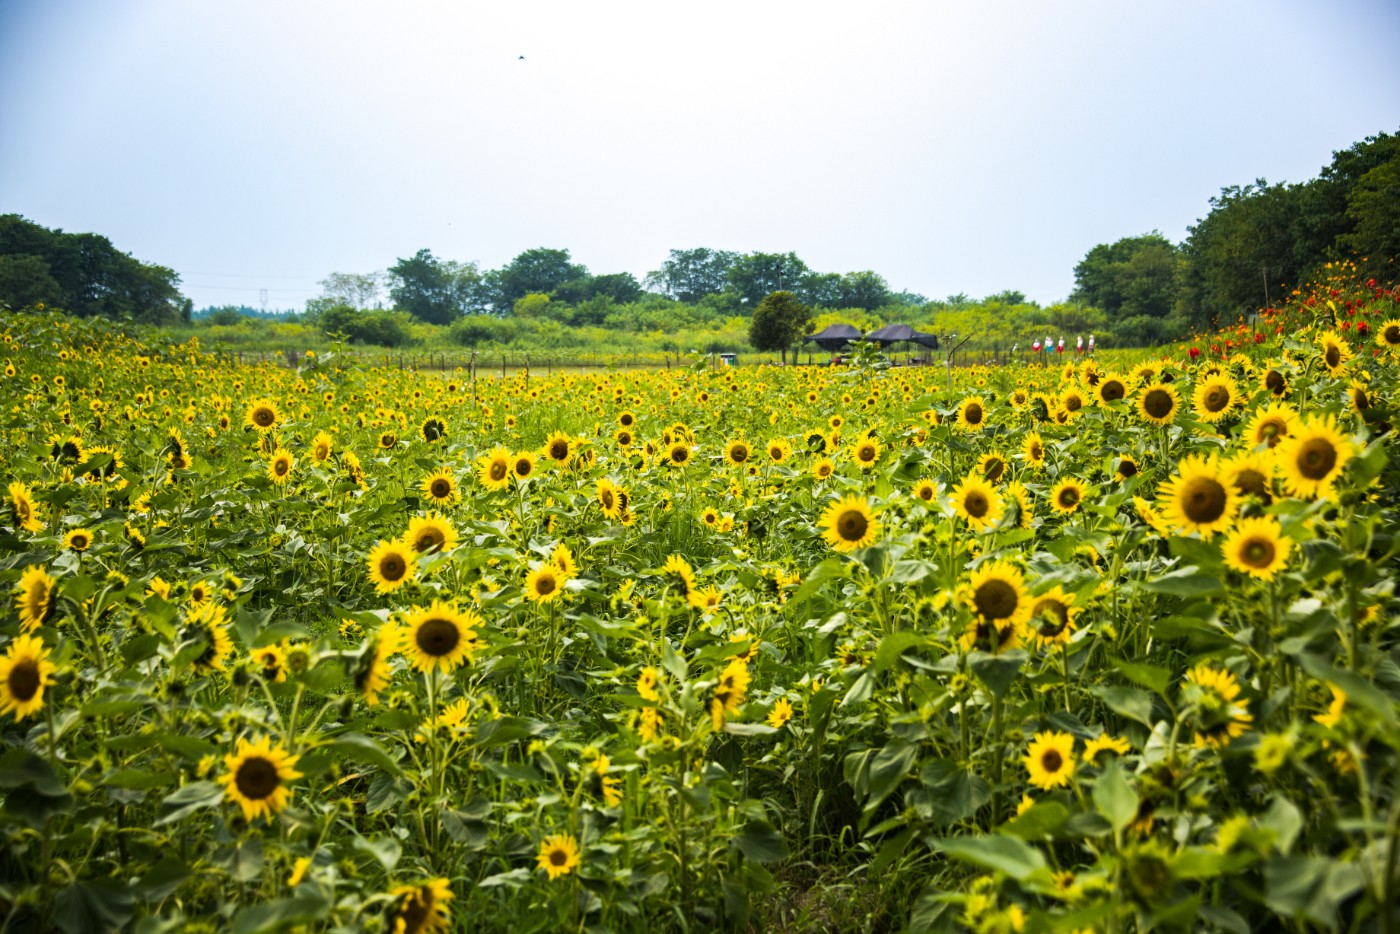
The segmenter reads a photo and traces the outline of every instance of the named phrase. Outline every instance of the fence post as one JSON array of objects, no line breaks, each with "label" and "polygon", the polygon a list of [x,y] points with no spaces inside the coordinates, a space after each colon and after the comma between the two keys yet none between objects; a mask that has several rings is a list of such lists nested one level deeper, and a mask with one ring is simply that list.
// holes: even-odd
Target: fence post
[{"label": "fence post", "polygon": [[473,408],[475,409],[477,402],[476,371],[476,351],[472,350],[471,356],[469,365],[472,389]]},{"label": "fence post", "polygon": [[503,352],[501,360],[501,377],[503,384],[506,378],[506,358]]}]

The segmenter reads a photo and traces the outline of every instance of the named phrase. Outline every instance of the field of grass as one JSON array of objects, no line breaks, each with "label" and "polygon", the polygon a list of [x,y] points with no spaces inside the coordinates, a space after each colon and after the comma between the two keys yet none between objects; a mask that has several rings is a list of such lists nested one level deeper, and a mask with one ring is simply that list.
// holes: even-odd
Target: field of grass
[{"label": "field of grass", "polygon": [[1054,366],[649,368],[467,378],[320,354],[237,366],[188,342],[56,317],[2,317],[0,577],[9,593],[0,638],[0,931],[470,931],[849,930],[853,931],[1400,930],[1400,663],[1394,415],[1400,323],[1394,292],[1338,281],[1261,319],[1169,351],[1059,358]]}]

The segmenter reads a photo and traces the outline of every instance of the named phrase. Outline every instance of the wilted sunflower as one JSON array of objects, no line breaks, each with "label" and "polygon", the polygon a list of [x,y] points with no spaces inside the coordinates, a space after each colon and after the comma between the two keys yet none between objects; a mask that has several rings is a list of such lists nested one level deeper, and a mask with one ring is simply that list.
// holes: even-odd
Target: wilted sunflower
[{"label": "wilted sunflower", "polygon": [[1167,524],[1181,532],[1197,532],[1204,538],[1210,538],[1214,533],[1228,528],[1238,508],[1238,495],[1223,475],[1216,456],[1212,455],[1208,458],[1193,454],[1179,462],[1177,475],[1161,487],[1161,516]]},{"label": "wilted sunflower", "polygon": [[245,418],[245,424],[259,432],[267,432],[277,428],[281,420],[280,414],[276,406],[269,400],[264,398],[254,400],[249,404]]},{"label": "wilted sunflower", "polygon": [[13,482],[8,485],[6,503],[18,527],[32,533],[37,533],[45,527],[40,517],[40,510],[27,486],[18,482]]},{"label": "wilted sunflower", "polygon": [[420,434],[427,443],[432,444],[445,437],[447,430],[446,422],[442,418],[435,416],[431,416],[424,420],[420,427]]},{"label": "wilted sunflower", "polygon": [[837,551],[848,552],[872,544],[880,531],[881,526],[868,502],[864,498],[849,494],[842,499],[829,504],[820,519],[819,527],[823,529],[823,538]]},{"label": "wilted sunflower", "polygon": [[93,544],[93,533],[89,530],[81,527],[72,529],[65,534],[63,544],[65,548],[78,552],[86,551]]},{"label": "wilted sunflower", "polygon": [[1335,416],[1329,415],[1298,420],[1289,436],[1274,449],[1277,467],[1283,479],[1283,485],[1289,494],[1302,498],[1332,497],[1334,483],[1355,451],[1353,444],[1337,430]]},{"label": "wilted sunflower", "polygon": [[442,506],[449,506],[456,502],[458,495],[457,482],[448,468],[441,468],[424,478],[420,486],[421,491],[437,505]]},{"label": "wilted sunflower", "polygon": [[292,795],[287,783],[302,776],[295,769],[299,756],[289,754],[281,744],[273,748],[271,737],[265,736],[252,744],[245,738],[239,737],[235,753],[225,756],[226,773],[218,779],[225,787],[225,797],[239,804],[246,820],[252,821],[260,817],[269,818],[285,809]]},{"label": "wilted sunflower", "polygon": [[1400,351],[1400,319],[1390,319],[1381,324],[1377,329],[1375,342],[1380,348],[1393,352]]},{"label": "wilted sunflower", "polygon": [[558,598],[562,592],[566,577],[552,562],[538,562],[528,573],[525,582],[525,595],[528,600],[541,604],[550,602]]},{"label": "wilted sunflower", "polygon": [[1150,424],[1160,426],[1171,424],[1175,418],[1179,405],[1177,393],[1174,386],[1158,382],[1145,387],[1137,397],[1137,407],[1139,415]]},{"label": "wilted sunflower", "polygon": [[1196,742],[1199,747],[1208,744],[1222,747],[1248,730],[1253,720],[1246,703],[1237,701],[1241,689],[1234,675],[1228,671],[1201,664],[1188,671],[1186,678],[1188,684],[1187,699],[1192,703]]},{"label": "wilted sunflower", "polygon": [[1069,784],[1075,768],[1075,759],[1073,753],[1074,738],[1070,733],[1046,731],[1037,733],[1029,746],[1023,761],[1028,771],[1030,784],[1047,791]]},{"label": "wilted sunflower", "polygon": [[407,658],[411,667],[425,673],[436,669],[448,673],[473,660],[475,652],[483,646],[477,634],[484,621],[471,610],[459,610],[455,604],[435,600],[426,608],[415,606],[404,616],[400,649]]},{"label": "wilted sunflower", "polygon": [[5,656],[0,659],[0,715],[13,714],[16,722],[42,709],[44,689],[52,683],[56,667],[48,659],[49,651],[36,635],[20,635],[11,642]]},{"label": "wilted sunflower", "polygon": [[1285,402],[1273,402],[1257,410],[1243,431],[1246,443],[1252,447],[1267,445],[1271,450],[1290,434],[1298,416],[1296,411]]},{"label": "wilted sunflower", "polygon": [[982,477],[975,474],[970,474],[950,492],[952,503],[955,513],[965,519],[974,530],[982,531],[997,523],[1003,515],[1003,502],[993,486]]},{"label": "wilted sunflower", "polygon": [[1237,386],[1229,376],[1223,374],[1207,377],[1199,382],[1193,394],[1193,404],[1196,412],[1202,421],[1212,424],[1218,424],[1227,418],[1240,400]]},{"label": "wilted sunflower", "polygon": [[403,885],[395,887],[390,894],[394,899],[392,934],[443,934],[451,927],[451,916],[448,904],[454,897],[447,878],[436,878],[414,885]]},{"label": "wilted sunflower", "polygon": [[1326,331],[1317,340],[1323,364],[1331,376],[1341,376],[1345,371],[1347,362],[1353,357],[1353,353],[1348,343],[1338,334],[1334,331]]},{"label": "wilted sunflower", "polygon": [[1072,477],[1062,477],[1052,489],[1049,497],[1052,508],[1056,511],[1067,515],[1077,511],[1088,487],[1081,481]]},{"label": "wilted sunflower", "polygon": [[1023,573],[1008,561],[985,561],[972,573],[970,585],[962,591],[963,600],[981,620],[998,627],[1020,627],[1030,616],[1032,601],[1027,595]]},{"label": "wilted sunflower", "polygon": [[510,453],[505,447],[496,446],[480,459],[477,471],[477,479],[487,490],[496,491],[507,488],[511,484],[512,468],[510,460]]},{"label": "wilted sunflower", "polygon": [[57,608],[54,593],[57,581],[41,565],[32,565],[24,571],[18,583],[18,594],[17,607],[19,612],[21,632],[29,632],[47,622]]},{"label": "wilted sunflower", "polygon": [[570,834],[557,834],[543,838],[537,858],[537,866],[545,871],[551,881],[575,871],[580,862],[579,848],[576,839]]},{"label": "wilted sunflower", "polygon": [[320,431],[313,437],[311,449],[311,458],[314,463],[319,465],[328,460],[333,452],[334,444],[332,436],[324,431]]},{"label": "wilted sunflower", "polygon": [[742,440],[733,440],[726,445],[725,458],[730,465],[737,466],[745,464],[750,460],[752,453],[748,444]]},{"label": "wilted sunflower", "polygon": [[975,470],[991,484],[997,484],[1004,478],[1007,467],[1007,462],[1002,452],[987,452],[979,458]]},{"label": "wilted sunflower", "polygon": [[1283,535],[1278,519],[1272,515],[1253,518],[1240,519],[1236,525],[1226,536],[1222,546],[1222,550],[1226,564],[1232,568],[1260,579],[1269,580],[1286,565],[1291,546],[1291,540]]},{"label": "wilted sunflower", "polygon": [[516,452],[512,457],[511,467],[513,475],[517,482],[528,479],[534,472],[536,464],[536,457],[534,453],[526,451],[524,452]]},{"label": "wilted sunflower", "polygon": [[411,518],[403,542],[417,554],[422,554],[434,551],[449,551],[459,542],[459,536],[451,520],[435,512],[430,512],[425,516]]},{"label": "wilted sunflower", "polygon": [[1057,585],[1044,593],[1031,598],[1030,618],[1028,625],[1032,636],[1040,647],[1068,644],[1075,630],[1075,620],[1084,610],[1080,607],[1075,606],[1075,595],[1064,591],[1061,586]]},{"label": "wilted sunflower", "polygon": [[546,440],[542,453],[557,465],[565,464],[574,452],[571,438],[562,431],[554,431]]},{"label": "wilted sunflower", "polygon": [[1037,432],[1033,431],[1027,433],[1022,442],[1022,453],[1028,465],[1038,468],[1044,465],[1046,452],[1042,436]]},{"label": "wilted sunflower", "polygon": [[961,429],[968,431],[979,431],[985,426],[987,418],[985,401],[979,396],[970,396],[963,399],[959,404],[956,419],[957,426]]},{"label": "wilted sunflower", "polygon": [[416,563],[414,553],[400,541],[381,541],[369,553],[367,560],[369,578],[375,585],[376,592],[382,594],[389,593],[399,588],[413,578],[416,570]]},{"label": "wilted sunflower", "polygon": [[296,460],[291,453],[284,448],[278,447],[274,452],[269,462],[267,476],[275,485],[282,485],[286,483],[290,476]]}]

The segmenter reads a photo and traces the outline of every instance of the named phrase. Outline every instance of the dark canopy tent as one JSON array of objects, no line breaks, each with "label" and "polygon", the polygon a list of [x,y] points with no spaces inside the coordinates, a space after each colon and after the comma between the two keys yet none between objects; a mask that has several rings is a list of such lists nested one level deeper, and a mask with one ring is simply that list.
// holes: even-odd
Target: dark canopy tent
[{"label": "dark canopy tent", "polygon": [[937,336],[916,331],[910,326],[903,324],[891,324],[870,333],[865,339],[879,344],[882,349],[896,343],[906,342],[920,345],[932,349],[939,349],[939,340]]},{"label": "dark canopy tent", "polygon": [[815,343],[824,350],[834,352],[844,350],[851,342],[861,340],[862,336],[859,330],[852,326],[845,324],[834,324],[817,333],[808,336],[803,340]]}]

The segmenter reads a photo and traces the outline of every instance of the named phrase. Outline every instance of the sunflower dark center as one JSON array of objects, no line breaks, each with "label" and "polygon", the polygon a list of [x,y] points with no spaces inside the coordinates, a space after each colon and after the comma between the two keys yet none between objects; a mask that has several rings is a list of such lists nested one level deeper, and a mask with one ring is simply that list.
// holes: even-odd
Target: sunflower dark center
[{"label": "sunflower dark center", "polygon": [[933,499],[934,489],[932,486],[923,486],[918,491],[918,497],[926,501],[930,501]]},{"label": "sunflower dark center", "polygon": [[836,522],[836,530],[843,541],[850,542],[860,541],[867,533],[869,526],[869,522],[863,513],[857,510],[847,510],[838,516]]},{"label": "sunflower dark center", "polygon": [[451,492],[451,483],[444,478],[439,478],[432,481],[430,485],[430,491],[433,496],[438,499],[442,499],[448,497]]},{"label": "sunflower dark center", "polygon": [[505,462],[499,461],[491,462],[489,474],[492,480],[498,481],[504,479],[509,471],[509,467]]},{"label": "sunflower dark center", "polygon": [[1339,348],[1332,346],[1328,346],[1324,354],[1324,358],[1326,363],[1329,368],[1334,368],[1338,367],[1341,361],[1341,354]]},{"label": "sunflower dark center", "polygon": [[1078,504],[1080,500],[1079,491],[1073,486],[1067,487],[1060,491],[1058,498],[1059,504],[1063,507],[1072,507]]},{"label": "sunflower dark center", "polygon": [[1138,473],[1138,468],[1137,464],[1130,460],[1125,459],[1120,461],[1118,468],[1118,473],[1124,477],[1132,477]]},{"label": "sunflower dark center", "polygon": [[1261,472],[1250,469],[1245,469],[1237,473],[1234,478],[1234,484],[1239,491],[1246,495],[1252,495],[1267,496],[1266,479]]},{"label": "sunflower dark center", "polygon": [[556,582],[552,575],[544,574],[537,579],[535,585],[535,589],[538,594],[542,596],[547,595],[554,592],[556,588]]},{"label": "sunflower dark center", "polygon": [[287,474],[289,471],[291,466],[289,461],[285,459],[279,459],[275,464],[276,473],[280,476]]},{"label": "sunflower dark center", "polygon": [[1003,475],[1005,468],[1005,463],[999,458],[992,458],[987,463],[984,469],[984,475],[986,479],[992,482],[998,481]]},{"label": "sunflower dark center", "polygon": [[978,613],[986,619],[993,620],[1008,618],[1014,614],[1019,603],[1019,597],[1016,589],[1008,582],[998,579],[992,579],[985,582],[975,589],[973,601]]},{"label": "sunflower dark center", "polygon": [[1125,385],[1117,380],[1108,380],[1101,385],[1099,389],[1101,398],[1107,401],[1116,401],[1122,399],[1125,394]]},{"label": "sunflower dark center", "polygon": [[1400,326],[1394,325],[1390,325],[1383,330],[1383,338],[1387,344],[1395,345],[1400,344]]},{"label": "sunflower dark center", "polygon": [[242,795],[250,800],[259,801],[268,798],[280,785],[280,777],[276,766],[268,759],[254,756],[248,759],[240,765],[235,775],[235,784]]},{"label": "sunflower dark center", "polygon": [[1044,452],[1043,446],[1038,443],[1033,443],[1030,448],[1030,452],[1032,459],[1039,460],[1043,458]]},{"label": "sunflower dark center", "polygon": [[397,581],[403,577],[407,569],[407,564],[403,557],[397,554],[390,554],[381,558],[379,565],[380,575],[388,581]]},{"label": "sunflower dark center", "polygon": [[6,682],[8,690],[14,699],[22,703],[31,700],[39,689],[41,682],[39,667],[38,663],[31,659],[25,659],[15,663],[12,667]]},{"label": "sunflower dark center", "polygon": [[1060,634],[1068,624],[1068,608],[1058,600],[1046,598],[1038,602],[1033,609],[1033,615],[1041,620],[1038,631],[1043,637],[1052,637]]},{"label": "sunflower dark center", "polygon": [[983,418],[983,410],[980,404],[974,403],[969,403],[964,410],[964,420],[969,424],[979,424]]},{"label": "sunflower dark center", "polygon": [[611,490],[604,490],[600,495],[600,502],[604,509],[609,510],[613,509],[615,504],[615,499]]},{"label": "sunflower dark center", "polygon": [[979,519],[985,516],[989,510],[989,503],[984,494],[979,491],[973,491],[964,496],[963,507],[970,517]]},{"label": "sunflower dark center", "polygon": [[406,934],[418,934],[428,929],[432,899],[431,895],[422,890],[406,895],[398,914],[398,919],[401,923],[401,930]]},{"label": "sunflower dark center", "polygon": [[1063,405],[1064,409],[1071,412],[1077,411],[1083,406],[1083,400],[1076,394],[1072,394],[1064,400]]},{"label": "sunflower dark center", "polygon": [[671,459],[676,463],[684,463],[689,458],[689,449],[683,446],[677,446],[671,453]]},{"label": "sunflower dark center", "polygon": [[1265,385],[1268,390],[1276,395],[1281,394],[1286,386],[1286,382],[1282,374],[1275,370],[1271,370],[1266,374],[1265,381]]},{"label": "sunflower dark center", "polygon": [[441,529],[434,527],[429,527],[420,531],[415,541],[415,550],[422,552],[441,545],[445,543],[445,536]]},{"label": "sunflower dark center", "polygon": [[274,413],[269,409],[263,408],[259,408],[254,411],[254,422],[261,427],[268,427],[272,425],[275,419]]},{"label": "sunflower dark center", "polygon": [[556,848],[551,850],[548,856],[549,862],[556,867],[562,867],[566,865],[568,858],[568,854],[561,848]]},{"label": "sunflower dark center", "polygon": [[1353,397],[1356,407],[1360,410],[1371,408],[1368,396],[1364,389],[1357,388],[1353,392]]},{"label": "sunflower dark center", "polygon": [[1272,542],[1266,539],[1254,538],[1245,542],[1240,553],[1244,563],[1255,568],[1267,567],[1273,560],[1275,553],[1275,548]]},{"label": "sunflower dark center", "polygon": [[1054,749],[1050,749],[1045,751],[1042,755],[1041,766],[1048,773],[1057,773],[1063,765],[1064,760],[1060,752]]},{"label": "sunflower dark center", "polygon": [[1158,419],[1166,418],[1174,410],[1174,402],[1170,394],[1164,389],[1154,389],[1145,394],[1143,401],[1143,407],[1149,416]]},{"label": "sunflower dark center", "polygon": [[859,450],[859,459],[867,462],[873,460],[875,456],[875,448],[870,445],[863,445]]},{"label": "sunflower dark center", "polygon": [[730,455],[732,460],[736,463],[742,463],[748,460],[749,452],[745,445],[735,445],[731,450]]},{"label": "sunflower dark center", "polygon": [[516,461],[515,468],[516,476],[523,477],[527,477],[532,471],[532,465],[530,461],[523,459]]},{"label": "sunflower dark center", "polygon": [[1205,405],[1207,410],[1213,413],[1224,411],[1230,405],[1231,395],[1227,387],[1221,386],[1213,386],[1205,396]]},{"label": "sunflower dark center", "polygon": [[431,618],[423,623],[418,629],[415,639],[416,645],[424,654],[435,657],[440,657],[448,655],[455,650],[461,640],[461,633],[454,621],[438,618]]},{"label": "sunflower dark center", "polygon": [[620,419],[620,424],[624,427],[630,427],[633,423],[633,417],[629,414],[623,414]]},{"label": "sunflower dark center", "polygon": [[564,460],[568,457],[569,449],[567,442],[563,441],[555,441],[550,445],[549,452],[551,458],[558,461]]},{"label": "sunflower dark center", "polygon": [[1337,460],[1337,453],[1330,441],[1324,438],[1315,438],[1307,441],[1301,446],[1296,459],[1296,465],[1300,473],[1309,480],[1317,481],[1326,477],[1335,467]]},{"label": "sunflower dark center", "polygon": [[1198,524],[1208,524],[1219,520],[1224,514],[1228,500],[1227,490],[1219,481],[1211,477],[1195,477],[1186,484],[1181,499],[1182,511],[1189,520]]}]

